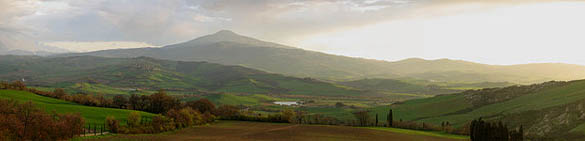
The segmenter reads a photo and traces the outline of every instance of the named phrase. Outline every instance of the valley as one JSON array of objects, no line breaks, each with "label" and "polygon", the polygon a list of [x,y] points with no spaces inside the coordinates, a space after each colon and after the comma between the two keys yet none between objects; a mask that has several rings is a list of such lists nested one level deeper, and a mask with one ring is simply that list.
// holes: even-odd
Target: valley
[{"label": "valley", "polygon": [[[393,109],[394,121],[402,126],[422,130],[437,130],[448,133],[467,134],[465,130],[471,120],[482,118],[488,121],[503,121],[512,128],[524,126],[526,138],[562,137],[560,136],[576,137],[585,136],[580,133],[585,124],[585,119],[579,116],[582,97],[582,81],[559,81],[531,84],[526,84],[551,80],[568,80],[582,77],[580,72],[585,67],[565,64],[536,64],[505,66],[489,66],[470,62],[451,60],[433,60],[411,59],[395,62],[378,61],[323,54],[263,41],[239,35],[229,31],[220,32],[183,43],[159,48],[147,48],[116,50],[109,50],[76,54],[65,54],[47,57],[0,55],[0,80],[5,82],[22,81],[30,88],[49,92],[61,89],[72,95],[87,95],[102,96],[106,98],[126,98],[152,95],[161,90],[178,101],[186,103],[202,99],[206,99],[216,105],[232,105],[243,111],[244,115],[279,115],[288,110],[295,111],[311,119],[303,122],[320,122],[319,117],[328,118],[327,122],[344,125],[356,125],[356,113],[365,111],[368,116],[387,120],[388,111]],[[81,115],[86,118],[88,123],[103,123],[106,115],[116,115],[123,121],[128,111],[117,110],[92,114],[93,109],[81,110]],[[25,101],[32,98],[35,103],[44,104],[42,97],[11,91],[2,91],[4,98]],[[67,107],[50,105],[45,107],[47,111],[70,112]],[[526,115],[536,118],[547,119],[551,116],[561,116],[554,120],[544,120],[540,122],[525,119]],[[318,68],[310,61],[301,61],[308,58],[321,61]],[[326,61],[344,62],[344,66],[331,66],[332,62]],[[528,69],[534,69],[528,77],[521,74]],[[437,129],[438,125],[444,126],[449,122],[449,128]],[[290,102],[296,105],[283,105],[276,102]],[[295,62],[286,66],[280,66],[285,62]],[[151,113],[143,113],[145,117],[153,117]],[[203,53],[186,55],[181,53]],[[556,111],[564,108],[567,112]],[[380,124],[389,124],[385,120]],[[557,74],[571,74],[566,76]],[[305,56],[300,58],[292,56]]]}]

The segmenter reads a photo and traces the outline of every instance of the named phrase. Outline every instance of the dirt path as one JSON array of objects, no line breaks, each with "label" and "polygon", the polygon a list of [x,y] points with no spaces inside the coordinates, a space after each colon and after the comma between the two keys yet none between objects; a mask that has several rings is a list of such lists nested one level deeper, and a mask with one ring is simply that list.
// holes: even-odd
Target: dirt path
[{"label": "dirt path", "polygon": [[162,135],[125,135],[100,139],[103,140],[221,140],[227,141],[248,140],[281,140],[285,141],[306,140],[317,140],[321,141],[326,140],[365,140],[369,141],[382,140],[411,141],[443,141],[454,140],[444,138],[418,135],[402,134],[385,131],[357,128],[337,126],[325,126],[303,125],[279,124],[271,123],[249,122],[225,121],[220,122],[209,126],[198,127],[181,130],[174,133]]}]

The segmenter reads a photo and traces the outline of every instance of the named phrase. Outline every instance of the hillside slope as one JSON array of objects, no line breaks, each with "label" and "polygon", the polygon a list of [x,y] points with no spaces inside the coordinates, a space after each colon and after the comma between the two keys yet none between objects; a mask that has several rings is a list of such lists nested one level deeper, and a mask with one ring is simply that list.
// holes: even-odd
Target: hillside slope
[{"label": "hillside slope", "polygon": [[334,80],[352,80],[368,78],[402,78],[406,77],[420,79],[436,81],[469,82],[499,82],[526,83],[543,82],[553,80],[564,80],[585,79],[585,66],[562,64],[533,64],[504,66],[488,65],[462,61],[445,59],[435,60],[411,59],[393,62],[347,57],[328,54],[266,42],[237,34],[230,31],[221,31],[214,34],[205,36],[186,42],[159,48],[120,49],[99,51],[87,53],[69,54],[64,56],[90,55],[108,57],[133,57],[145,56],[169,60],[190,61],[203,61],[228,65],[240,65],[269,72],[301,77],[310,77]]},{"label": "hillside slope", "polygon": [[361,89],[370,90],[374,90],[385,91],[395,93],[425,94],[432,95],[441,94],[448,94],[460,92],[459,90],[447,89],[440,86],[434,85],[422,85],[414,84],[406,82],[400,80],[390,79],[361,79],[363,80],[348,81],[344,82],[340,82],[339,84]]},{"label": "hillside slope", "polygon": [[[524,126],[525,132],[528,136],[534,138],[545,137],[560,138],[577,136],[581,137],[585,137],[585,106],[585,79],[580,81],[562,82],[550,82],[525,86],[515,86],[503,88],[494,88],[468,91],[457,94],[436,96],[431,98],[412,100],[392,105],[391,108],[395,110],[394,119],[400,119],[439,124],[445,120],[457,126],[462,126],[470,121],[481,117],[490,120],[501,120],[513,127]],[[389,107],[380,107],[375,110],[381,112],[387,111]]]},{"label": "hillside slope", "polygon": [[[83,118],[84,116],[86,123],[97,124],[102,124],[105,122],[106,116],[113,116],[122,121],[126,120],[130,112],[133,112],[133,110],[129,110],[108,108],[94,107],[86,106],[62,100],[41,96],[28,92],[12,90],[0,90],[0,99],[12,99],[21,102],[25,102],[30,101],[37,106],[44,109],[48,112],[54,111],[58,113],[80,113]],[[154,114],[144,112],[140,112],[142,116],[152,117]]]},{"label": "hillside slope", "polygon": [[361,92],[332,84],[308,78],[297,78],[284,76],[238,66],[227,66],[203,62],[191,62],[159,60],[145,57],[133,58],[107,58],[88,56],[66,57],[48,58],[28,56],[0,56],[0,81],[25,80],[27,84],[35,86],[62,87],[68,87],[75,86],[82,90],[86,87],[96,87],[100,89],[107,89],[114,92],[118,90],[131,89],[156,90],[163,88],[167,90],[193,92],[204,91],[246,93],[266,93],[312,95],[357,95]]}]

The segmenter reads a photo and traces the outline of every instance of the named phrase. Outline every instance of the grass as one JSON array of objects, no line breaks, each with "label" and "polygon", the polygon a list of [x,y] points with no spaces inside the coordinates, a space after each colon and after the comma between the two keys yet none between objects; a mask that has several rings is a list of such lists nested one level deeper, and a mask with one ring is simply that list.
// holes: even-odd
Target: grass
[{"label": "grass", "polygon": [[[41,96],[31,93],[22,91],[10,90],[0,90],[0,98],[5,99],[12,99],[16,100],[20,102],[24,102],[31,101],[37,106],[49,112],[54,111],[58,113],[80,113],[85,119],[87,123],[103,124],[105,120],[106,116],[110,115],[116,117],[116,119],[124,121],[127,119],[127,115],[134,110],[117,109],[111,108],[106,108],[86,106],[62,100]],[[140,112],[142,116],[151,117],[155,115],[153,114],[144,112]],[[123,121],[122,124],[126,124]]]},{"label": "grass", "polygon": [[[467,103],[462,95],[458,94],[459,95],[441,95],[429,98],[421,99],[410,100],[399,104],[395,104],[391,106],[380,106],[372,108],[370,114],[373,115],[378,113],[381,119],[386,119],[386,115],[388,114],[390,108],[392,108],[395,121],[401,119],[406,120],[416,120],[421,118],[438,117],[447,114],[456,112],[471,107],[472,105]],[[437,120],[434,124],[442,122],[443,121]]]},{"label": "grass", "polygon": [[426,131],[412,130],[396,128],[378,127],[363,127],[363,128],[376,130],[380,130],[392,132],[405,134],[420,135],[431,136],[447,138],[456,139],[469,139],[469,137],[467,136],[451,134],[446,133],[442,132],[434,131]]},{"label": "grass", "polygon": [[231,94],[218,94],[214,95],[211,95],[204,97],[215,103],[221,105],[221,104],[234,105],[245,105],[249,106],[252,105],[256,105],[260,104],[259,99],[253,97],[247,96],[239,96]]},{"label": "grass", "polygon": [[[506,101],[498,103],[488,105],[477,108],[472,111],[466,113],[450,115],[446,116],[441,116],[433,118],[422,120],[425,121],[439,123],[442,121],[450,121],[456,125],[460,125],[475,118],[478,118],[484,116],[488,116],[502,114],[511,114],[534,110],[538,110],[562,105],[567,104],[581,100],[585,99],[585,81],[578,81],[568,85],[545,90],[535,93],[525,95]],[[420,110],[414,112],[421,112]],[[451,104],[454,106],[457,104]]]}]

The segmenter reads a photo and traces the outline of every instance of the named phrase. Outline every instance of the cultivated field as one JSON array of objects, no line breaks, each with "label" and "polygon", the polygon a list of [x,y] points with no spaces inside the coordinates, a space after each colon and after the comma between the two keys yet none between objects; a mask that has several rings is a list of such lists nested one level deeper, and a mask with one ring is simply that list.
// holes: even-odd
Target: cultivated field
[{"label": "cultivated field", "polygon": [[414,132],[399,129],[395,130],[379,130],[373,129],[336,126],[307,125],[285,124],[254,122],[226,121],[220,121],[211,125],[185,129],[172,133],[153,135],[122,135],[103,138],[98,140],[224,140],[228,141],[239,140],[317,140],[321,141],[326,140],[387,140],[408,141],[412,140],[421,141],[430,140],[434,141],[461,140],[467,139],[463,136],[448,135],[436,133],[418,131]]}]

